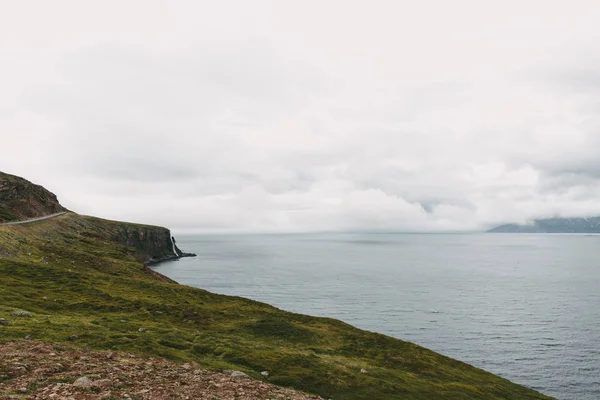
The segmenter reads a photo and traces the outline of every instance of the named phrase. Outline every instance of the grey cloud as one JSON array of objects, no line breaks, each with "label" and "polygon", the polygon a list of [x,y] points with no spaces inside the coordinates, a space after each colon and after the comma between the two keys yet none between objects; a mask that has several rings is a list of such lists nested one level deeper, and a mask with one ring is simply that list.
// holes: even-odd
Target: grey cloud
[{"label": "grey cloud", "polygon": [[[589,8],[549,6],[541,16],[538,8],[510,1],[493,12],[470,5],[473,16],[466,17],[461,7],[438,2],[444,19],[430,15],[430,7],[415,3],[410,10],[391,1],[367,7],[361,2],[307,3],[298,8],[290,3],[234,2],[230,5],[177,3],[166,17],[154,3],[134,2],[135,6],[108,2],[93,6],[57,2],[45,11],[46,17],[28,25],[27,10],[15,2],[13,15],[22,15],[16,22],[0,13],[0,37],[15,37],[16,44],[0,40],[0,86],[0,168],[36,180],[56,192],[69,207],[88,214],[160,224],[182,231],[394,230],[471,230],[502,222],[559,214],[600,214],[598,198],[600,121],[596,115],[600,97],[592,90],[600,81],[593,67],[600,56],[596,45],[600,32]],[[553,20],[566,15],[574,22],[557,33]],[[563,37],[579,44],[571,49],[564,46]],[[64,17],[66,9],[81,19]],[[529,29],[535,19],[537,30]]]}]

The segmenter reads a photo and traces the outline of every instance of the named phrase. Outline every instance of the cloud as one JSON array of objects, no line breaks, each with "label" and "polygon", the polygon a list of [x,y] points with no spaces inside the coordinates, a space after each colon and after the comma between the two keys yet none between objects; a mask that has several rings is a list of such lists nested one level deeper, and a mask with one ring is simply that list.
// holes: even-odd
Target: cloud
[{"label": "cloud", "polygon": [[600,140],[596,70],[600,70],[599,31],[594,14],[600,7],[593,2],[575,1],[568,5],[509,1],[483,5],[475,1],[406,3],[402,2],[319,2],[229,1],[212,4],[200,2],[105,2],[92,5],[60,0],[51,5],[39,1],[35,15],[21,2],[0,6],[0,170],[25,176],[52,189],[68,207],[83,213],[165,225],[180,231],[474,230],[501,223],[555,215],[599,215]]}]

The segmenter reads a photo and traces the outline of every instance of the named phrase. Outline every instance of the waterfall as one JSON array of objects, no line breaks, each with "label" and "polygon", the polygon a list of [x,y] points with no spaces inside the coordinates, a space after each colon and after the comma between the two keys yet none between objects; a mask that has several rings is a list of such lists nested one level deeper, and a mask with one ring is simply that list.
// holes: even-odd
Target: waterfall
[{"label": "waterfall", "polygon": [[174,238],[171,236],[170,235],[172,246],[173,251],[175,255],[175,256],[179,257],[179,255],[176,249]]}]

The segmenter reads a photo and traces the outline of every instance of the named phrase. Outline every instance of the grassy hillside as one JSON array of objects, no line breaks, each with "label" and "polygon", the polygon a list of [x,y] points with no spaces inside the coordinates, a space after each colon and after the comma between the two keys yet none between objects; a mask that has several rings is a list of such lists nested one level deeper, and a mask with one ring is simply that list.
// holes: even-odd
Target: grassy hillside
[{"label": "grassy hillside", "polygon": [[[118,223],[70,214],[30,225],[0,227],[0,317],[10,320],[11,326],[0,326],[0,342],[29,336],[42,341],[68,342],[85,348],[121,350],[196,362],[211,369],[239,369],[261,380],[260,371],[269,370],[268,382],[300,389],[334,399],[544,399],[549,398],[458,361],[445,357],[416,345],[382,335],[359,330],[339,321],[284,312],[268,305],[246,299],[213,294],[203,290],[178,285],[160,277],[139,262],[134,249],[116,244],[103,233],[113,231]],[[12,316],[15,309],[31,312],[31,317]]]}]

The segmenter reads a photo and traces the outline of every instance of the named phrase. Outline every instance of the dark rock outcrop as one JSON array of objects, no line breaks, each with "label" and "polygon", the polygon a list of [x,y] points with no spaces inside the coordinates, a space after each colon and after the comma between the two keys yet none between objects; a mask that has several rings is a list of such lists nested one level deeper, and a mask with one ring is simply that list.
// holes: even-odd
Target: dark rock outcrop
[{"label": "dark rock outcrop", "polygon": [[52,193],[41,186],[32,183],[22,178],[12,175],[0,172],[0,223],[31,219],[61,212],[68,211],[58,203],[57,197]]},{"label": "dark rock outcrop", "polygon": [[178,259],[182,257],[191,257],[197,255],[190,253],[185,253],[176,246],[169,230],[162,227],[128,224],[123,224],[118,226],[113,237],[115,241],[135,249],[141,261],[146,265],[158,263],[164,261]]}]

